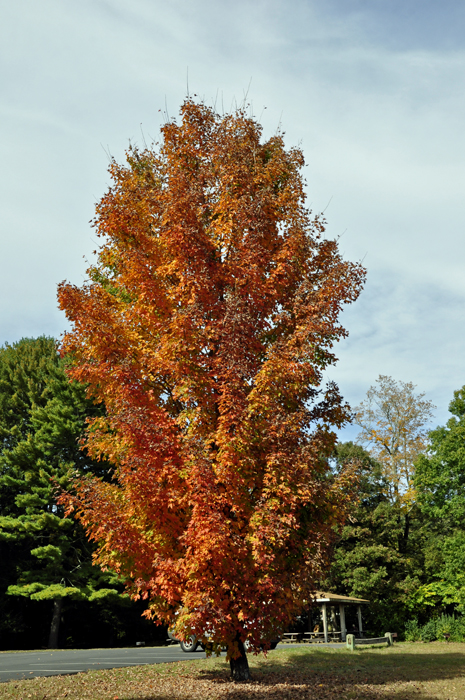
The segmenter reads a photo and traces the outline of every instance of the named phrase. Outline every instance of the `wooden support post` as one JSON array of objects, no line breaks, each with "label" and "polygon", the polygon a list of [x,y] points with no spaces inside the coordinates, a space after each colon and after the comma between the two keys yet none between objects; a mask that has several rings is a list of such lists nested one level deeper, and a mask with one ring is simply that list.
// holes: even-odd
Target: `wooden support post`
[{"label": "wooden support post", "polygon": [[342,641],[343,643],[346,639],[346,632],[345,613],[345,609],[343,604],[339,605],[340,617],[341,642]]},{"label": "wooden support post", "polygon": [[328,641],[328,631],[327,614],[327,610],[326,603],[323,603],[322,608],[323,627],[324,629],[324,640],[326,644]]},{"label": "wooden support post", "polygon": [[361,605],[358,605],[357,607],[358,621],[359,631],[361,635],[363,631],[362,624]]}]

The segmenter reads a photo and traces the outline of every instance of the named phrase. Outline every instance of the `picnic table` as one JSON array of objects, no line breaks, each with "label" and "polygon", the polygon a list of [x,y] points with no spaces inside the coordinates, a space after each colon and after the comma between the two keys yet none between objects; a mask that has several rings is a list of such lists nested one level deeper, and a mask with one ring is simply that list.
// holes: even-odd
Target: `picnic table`
[{"label": "picnic table", "polygon": [[303,633],[299,632],[289,632],[287,633],[283,633],[282,635],[281,642],[288,643],[300,643],[303,637]]},{"label": "picnic table", "polygon": [[[319,632],[311,631],[303,633],[303,641],[307,641],[310,643],[321,643],[325,641],[325,637],[324,632]],[[336,631],[334,632],[328,632],[328,640],[334,642],[341,641],[341,631]]]},{"label": "picnic table", "polygon": [[308,631],[310,632],[305,632],[303,635],[304,641],[308,641],[310,643],[320,642],[324,642],[324,632],[320,632]]}]

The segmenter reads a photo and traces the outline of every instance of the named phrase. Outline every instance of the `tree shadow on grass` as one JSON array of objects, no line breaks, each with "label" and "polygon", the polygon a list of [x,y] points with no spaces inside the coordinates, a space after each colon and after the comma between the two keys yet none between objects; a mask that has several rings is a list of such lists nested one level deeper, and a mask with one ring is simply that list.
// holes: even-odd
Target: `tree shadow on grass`
[{"label": "tree shadow on grass", "polygon": [[463,653],[416,653],[407,652],[403,654],[401,649],[381,654],[366,650],[362,652],[329,654],[324,652],[296,653],[284,658],[270,654],[266,662],[261,662],[252,670],[253,682],[245,684],[228,683],[228,672],[215,669],[202,671],[198,676],[222,690],[218,696],[230,700],[272,700],[309,698],[321,700],[369,699],[402,700],[413,697],[422,700],[437,700],[437,693],[420,685],[427,683],[438,683],[439,697],[465,699],[465,644]]},{"label": "tree shadow on grass", "polygon": [[[378,654],[365,651],[361,653],[294,653],[286,658],[271,653],[266,661],[259,658],[252,661],[253,681],[245,683],[235,683],[230,680],[228,667],[216,665],[184,676],[182,689],[175,681],[172,694],[165,688],[145,693],[121,694],[118,700],[414,700],[465,699],[465,645],[463,653],[400,653],[398,649],[392,653]],[[434,687],[424,686],[434,682]]]},{"label": "tree shadow on grass", "polygon": [[277,677],[245,683],[235,683],[231,681],[219,684],[218,680],[200,686],[193,678],[191,689],[181,694],[176,691],[172,693],[155,693],[128,695],[120,695],[118,700],[437,700],[441,698],[453,700],[463,700],[462,689],[455,690],[445,687],[439,693],[411,684],[402,684],[371,685],[362,681],[355,684],[340,679],[336,684],[328,679],[319,679],[323,683],[316,683],[309,679],[292,680],[286,677]]}]

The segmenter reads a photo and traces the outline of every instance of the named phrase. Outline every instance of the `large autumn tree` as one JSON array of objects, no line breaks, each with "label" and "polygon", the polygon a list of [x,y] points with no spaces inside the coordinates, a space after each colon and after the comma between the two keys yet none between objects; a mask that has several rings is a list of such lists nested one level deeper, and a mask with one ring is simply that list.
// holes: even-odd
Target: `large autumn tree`
[{"label": "large autumn tree", "polygon": [[362,266],[343,261],[335,241],[324,238],[324,222],[306,209],[301,169],[305,161],[299,149],[286,150],[279,134],[264,142],[260,125],[242,110],[224,116],[188,98],[181,108],[181,122],[170,121],[161,128],[161,143],[143,151],[130,147],[125,165],[110,163],[112,186],[97,206],[95,225],[101,241],[97,262],[88,270],[89,281],[80,288],[64,283],[59,287],[59,301],[73,327],[63,341],[63,350],[74,359],[70,377],[89,384],[94,400],[105,403],[106,415],[89,423],[86,444],[93,456],[104,456],[116,465],[116,480],[110,484],[93,477],[77,480],[68,504],[98,544],[98,563],[118,571],[133,596],[148,597],[152,616],[176,626],[179,636],[195,635],[227,646],[234,678],[248,678],[244,639],[257,649],[283,627],[310,596],[325,567],[335,526],[343,516],[348,484],[336,480],[327,462],[337,440],[331,427],[343,425],[349,414],[333,382],[322,388],[322,372],[335,361],[333,345],[347,334],[337,321],[341,306],[357,299],[365,275]]}]

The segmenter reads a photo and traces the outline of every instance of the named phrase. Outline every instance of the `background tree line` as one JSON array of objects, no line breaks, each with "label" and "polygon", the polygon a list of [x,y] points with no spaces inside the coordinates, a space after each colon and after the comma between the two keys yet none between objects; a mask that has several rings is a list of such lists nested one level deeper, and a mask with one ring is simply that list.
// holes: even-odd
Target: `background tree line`
[{"label": "background tree line", "polygon": [[[350,461],[358,462],[360,475],[359,501],[344,528],[335,547],[331,571],[325,585],[332,591],[369,599],[371,603],[364,611],[366,628],[376,634],[389,627],[414,638],[421,638],[421,628],[429,624],[424,638],[440,637],[446,620],[463,616],[465,604],[465,387],[455,392],[449,407],[451,417],[446,425],[427,432],[424,425],[431,421],[433,405],[420,394],[416,395],[414,384],[393,381],[390,377],[380,376],[375,386],[368,391],[367,398],[356,411],[355,420],[360,427],[359,444],[347,443],[339,444],[335,456],[336,469]],[[456,632],[465,641],[465,625]]]},{"label": "background tree line", "polygon": [[54,338],[40,337],[36,339],[24,339],[0,349],[0,649],[70,646],[101,646],[133,643],[140,638],[150,641],[165,636],[164,632],[140,617],[144,606],[129,600],[115,574],[92,565],[92,547],[78,521],[64,517],[63,508],[57,504],[57,489],[66,487],[73,472],[90,473],[109,479],[112,471],[106,462],[92,460],[79,444],[86,420],[102,410],[86,397],[85,387],[77,382],[69,382],[64,370],[65,362],[59,355]]},{"label": "background tree line", "polygon": [[[84,385],[69,381],[55,339],[42,337],[0,347],[0,649],[69,646],[95,646],[132,644],[139,638],[151,643],[165,639],[165,631],[142,618],[143,602],[129,601],[117,576],[92,564],[92,547],[78,522],[65,516],[57,502],[57,489],[67,486],[71,473],[91,473],[109,481],[113,470],[108,463],[91,459],[78,443],[87,418],[95,417],[102,409],[87,398]],[[335,592],[369,599],[372,604],[365,609],[365,627],[376,634],[389,627],[414,638],[439,636],[447,628],[465,637],[460,621],[465,605],[465,387],[455,392],[449,408],[452,415],[447,425],[426,433],[425,424],[431,420],[432,406],[412,385],[381,376],[354,417],[361,429],[359,443],[340,443],[333,458],[335,471],[352,462],[359,470],[359,498],[334,547],[332,567],[321,587]]]}]

